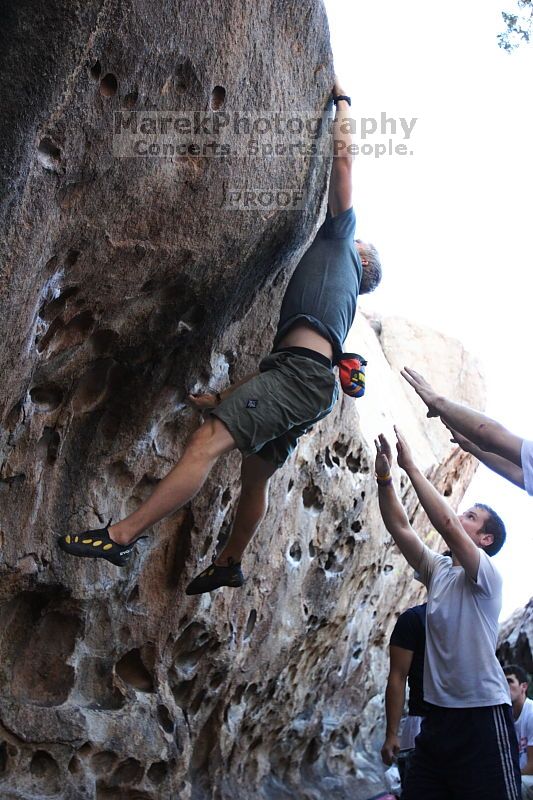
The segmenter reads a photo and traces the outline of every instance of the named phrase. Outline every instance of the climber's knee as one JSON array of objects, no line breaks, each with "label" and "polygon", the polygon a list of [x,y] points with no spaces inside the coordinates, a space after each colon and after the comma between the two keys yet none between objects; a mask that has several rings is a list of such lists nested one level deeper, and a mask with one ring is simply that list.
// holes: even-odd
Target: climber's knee
[{"label": "climber's knee", "polygon": [[211,416],[190,436],[186,449],[202,453],[202,454],[211,458],[216,458],[221,455],[230,451],[236,447],[236,442],[226,426],[221,420]]}]

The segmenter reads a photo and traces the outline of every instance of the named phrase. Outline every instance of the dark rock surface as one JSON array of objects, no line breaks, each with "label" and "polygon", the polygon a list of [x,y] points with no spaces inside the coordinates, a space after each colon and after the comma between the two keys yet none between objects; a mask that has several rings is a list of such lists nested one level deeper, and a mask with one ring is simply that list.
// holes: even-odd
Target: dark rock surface
[{"label": "dark rock surface", "polygon": [[501,662],[505,664],[517,664],[527,671],[530,675],[533,675],[533,597],[524,608],[516,610],[501,626],[497,653]]},{"label": "dark rock surface", "polygon": [[[118,158],[113,155],[113,111],[274,109],[286,116],[321,117],[333,79],[325,12],[316,0],[235,1],[51,0],[46,3],[2,2],[1,85],[2,200],[0,514],[0,797],[114,800],[169,798],[361,798],[380,785],[375,751],[380,736],[387,638],[398,614],[420,594],[380,523],[374,496],[371,441],[393,408],[416,440],[423,465],[456,503],[469,482],[474,466],[432,433],[391,370],[395,326],[383,325],[385,354],[372,329],[360,318],[360,335],[375,366],[366,406],[341,401],[331,417],[303,440],[296,455],[273,479],[269,514],[245,561],[248,582],[241,591],[187,599],[183,587],[228,534],[238,496],[239,454],[222,459],[195,501],[159,526],[127,569],[66,558],[54,545],[55,536],[68,530],[97,527],[134,509],[175,462],[198,419],[184,402],[188,390],[216,389],[252,370],[270,345],[284,286],[322,211],[329,163],[321,159],[229,157]],[[306,195],[302,211],[236,211],[224,206],[228,190],[256,185],[259,175],[268,187],[291,187]],[[440,375],[453,380],[471,403],[481,403],[479,375],[463,353],[457,376],[449,364]],[[403,481],[401,488],[413,519],[427,527]],[[451,353],[448,341],[432,342],[432,356]],[[417,332],[411,348],[417,354],[423,337]],[[427,373],[438,377],[438,358]]]}]

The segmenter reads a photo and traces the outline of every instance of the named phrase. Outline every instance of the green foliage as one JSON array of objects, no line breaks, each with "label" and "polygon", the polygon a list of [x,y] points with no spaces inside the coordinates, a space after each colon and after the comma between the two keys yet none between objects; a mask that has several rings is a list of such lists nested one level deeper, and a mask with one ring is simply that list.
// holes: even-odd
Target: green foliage
[{"label": "green foliage", "polygon": [[533,33],[533,0],[517,0],[518,9],[518,13],[512,13],[502,12],[502,16],[506,26],[506,30],[498,35],[497,39],[499,47],[510,53],[518,47],[524,42],[529,43]]}]

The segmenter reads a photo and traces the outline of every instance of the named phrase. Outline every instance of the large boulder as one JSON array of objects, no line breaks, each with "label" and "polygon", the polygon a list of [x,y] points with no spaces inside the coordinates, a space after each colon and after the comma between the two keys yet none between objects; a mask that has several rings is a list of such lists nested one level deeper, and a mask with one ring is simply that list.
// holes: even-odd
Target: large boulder
[{"label": "large boulder", "polygon": [[[184,596],[184,586],[229,534],[239,489],[239,454],[221,459],[198,496],[180,512],[158,525],[127,569],[65,557],[53,539],[64,531],[101,525],[136,508],[175,461],[199,419],[183,402],[189,389],[219,388],[253,370],[270,345],[286,281],[323,214],[328,164],[324,159],[251,157],[124,158],[113,150],[113,111],[277,111],[286,117],[321,118],[333,80],[325,11],[315,0],[253,3],[125,0],[121,2],[55,0],[37,5],[24,0],[7,8],[0,51],[5,66],[0,99],[9,112],[0,123],[5,204],[2,209],[2,412],[0,494],[0,795],[6,798],[204,798],[363,797],[378,786],[382,776],[376,753],[381,730],[387,639],[399,612],[420,598],[420,591],[379,520],[373,476],[373,436],[398,421],[412,440],[421,465],[453,503],[458,503],[474,471],[472,460],[452,447],[397,376],[397,359],[407,352],[419,364],[429,335],[432,355],[427,372],[437,383],[452,380],[460,397],[480,407],[484,389],[476,366],[459,345],[400,321],[367,321],[359,314],[353,345],[369,357],[369,391],[360,404],[343,397],[329,418],[304,437],[296,453],[272,481],[269,512],[243,564],[249,579],[243,589],[194,598]],[[234,210],[227,202],[228,190],[258,185],[290,188],[306,196],[302,210]],[[436,543],[404,477],[395,477],[413,524]]]}]

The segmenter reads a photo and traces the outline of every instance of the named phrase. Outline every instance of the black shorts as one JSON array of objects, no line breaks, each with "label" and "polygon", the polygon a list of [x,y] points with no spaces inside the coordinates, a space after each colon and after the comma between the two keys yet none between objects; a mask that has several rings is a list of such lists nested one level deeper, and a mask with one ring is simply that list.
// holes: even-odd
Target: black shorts
[{"label": "black shorts", "polygon": [[510,705],[454,709],[432,706],[423,721],[420,734],[415,739],[415,749],[406,776],[402,800],[521,800],[521,787],[518,747]]}]

